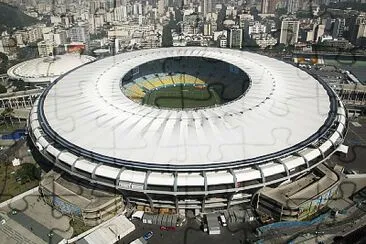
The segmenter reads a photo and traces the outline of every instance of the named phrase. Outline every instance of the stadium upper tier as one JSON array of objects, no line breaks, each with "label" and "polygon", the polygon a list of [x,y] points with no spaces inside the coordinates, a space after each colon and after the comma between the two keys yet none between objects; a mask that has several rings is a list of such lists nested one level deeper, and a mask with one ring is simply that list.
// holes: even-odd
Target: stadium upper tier
[{"label": "stadium upper tier", "polygon": [[[344,108],[332,90],[307,73],[289,64],[253,53],[223,49],[196,48],[185,48],[152,49],[127,53],[104,59],[81,67],[63,76],[46,89],[33,108],[30,117],[30,130],[36,144],[40,150],[44,150],[52,157],[60,160],[71,168],[83,163],[84,171],[104,169],[109,172],[106,177],[117,177],[120,167],[143,170],[190,171],[238,169],[237,178],[241,173],[245,177],[258,176],[291,170],[301,165],[309,165],[311,161],[328,154],[343,140],[346,118]],[[155,60],[179,56],[192,57],[203,57],[220,60],[238,67],[250,77],[251,86],[247,89],[245,95],[225,104],[215,107],[185,110],[161,109],[138,104],[127,97],[121,90],[121,80],[128,72],[145,63]],[[264,171],[251,166],[259,163]]]},{"label": "stadium upper tier", "polygon": [[26,61],[15,65],[9,69],[7,73],[10,78],[22,80],[26,82],[41,83],[48,83],[53,81],[61,75],[77,67],[95,60],[95,58],[90,56],[75,54],[66,54],[62,55],[39,58]]}]

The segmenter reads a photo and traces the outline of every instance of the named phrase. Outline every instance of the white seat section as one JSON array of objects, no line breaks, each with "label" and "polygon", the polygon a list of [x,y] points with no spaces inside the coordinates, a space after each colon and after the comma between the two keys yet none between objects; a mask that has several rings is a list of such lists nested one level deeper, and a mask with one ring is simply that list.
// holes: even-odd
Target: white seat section
[{"label": "white seat section", "polygon": [[124,170],[121,174],[120,176],[120,180],[130,182],[143,184],[145,181],[146,173],[141,171]]},{"label": "white seat section", "polygon": [[110,178],[111,179],[116,180],[120,170],[119,168],[109,166],[105,165],[98,166],[95,172],[95,175],[101,176],[106,178]]},{"label": "white seat section", "polygon": [[78,157],[73,154],[72,154],[68,152],[63,152],[59,155],[58,160],[60,161],[71,166],[72,166],[75,161]]},{"label": "white seat section", "polygon": [[285,164],[288,169],[289,170],[293,169],[301,165],[306,164],[305,160],[302,157],[298,156],[289,156],[289,157],[282,159],[281,160],[282,163]]},{"label": "white seat section", "polygon": [[342,137],[340,135],[336,130],[331,137],[328,139],[334,144],[336,144],[337,140],[338,140]]},{"label": "white seat section", "polygon": [[90,173],[92,173],[94,169],[97,165],[98,164],[96,164],[84,159],[81,159],[76,161],[74,166],[76,167],[74,168]]},{"label": "white seat section", "polygon": [[173,186],[174,184],[174,175],[171,173],[163,173],[153,172],[149,174],[147,182],[148,185],[154,185],[169,186]]},{"label": "white seat section", "polygon": [[311,148],[307,148],[303,150],[298,153],[303,156],[306,160],[310,161],[316,158],[321,155],[320,151],[317,149]]},{"label": "white seat section", "polygon": [[177,178],[177,186],[204,186],[204,178],[201,174],[197,173],[178,173]]},{"label": "white seat section", "polygon": [[332,148],[332,144],[330,140],[328,140],[322,144],[319,148],[324,154],[331,146]]},{"label": "white seat section", "polygon": [[249,180],[262,179],[260,171],[252,168],[243,168],[245,169],[235,170],[234,171],[235,176],[236,174],[237,182],[251,181]]},{"label": "white seat section", "polygon": [[60,150],[54,147],[50,144],[46,149],[47,152],[52,155],[56,158],[60,152]]},{"label": "white seat section", "polygon": [[282,164],[270,162],[271,163],[268,163],[260,165],[259,166],[261,169],[265,177],[281,173],[285,172],[285,169],[283,165]]},{"label": "white seat section", "polygon": [[217,172],[210,172],[206,173],[207,181],[207,185],[211,185],[228,184],[234,184],[233,175],[226,171],[221,171]]}]

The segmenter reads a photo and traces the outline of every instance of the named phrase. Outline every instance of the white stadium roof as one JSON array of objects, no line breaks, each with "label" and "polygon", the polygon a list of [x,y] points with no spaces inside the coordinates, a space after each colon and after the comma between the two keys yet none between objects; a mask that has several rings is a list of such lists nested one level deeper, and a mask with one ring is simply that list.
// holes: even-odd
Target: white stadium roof
[{"label": "white stadium roof", "polygon": [[66,54],[64,55],[60,55],[53,57],[52,56],[34,59],[25,61],[14,66],[8,69],[8,76],[13,79],[20,79],[26,82],[34,82],[38,83],[45,82],[51,82],[57,78],[61,75],[84,64],[95,60],[95,58],[90,56],[75,54]]},{"label": "white stadium roof", "polygon": [[[43,107],[39,108],[49,130],[58,134],[58,139],[74,147],[92,152],[91,156],[98,155],[140,163],[146,163],[160,165],[169,165],[173,167],[205,165],[249,160],[286,150],[302,143],[315,134],[325,123],[329,115],[331,103],[326,90],[318,81],[307,73],[291,65],[271,58],[248,52],[224,49],[188,47],[182,48],[152,49],[132,52],[114,56],[83,66],[64,76],[52,85],[43,96]],[[131,69],[145,62],[173,56],[201,56],[221,60],[235,65],[248,74],[252,83],[245,95],[229,103],[215,107],[183,110],[161,109],[139,104],[131,100],[121,91],[120,84],[122,77]]]}]

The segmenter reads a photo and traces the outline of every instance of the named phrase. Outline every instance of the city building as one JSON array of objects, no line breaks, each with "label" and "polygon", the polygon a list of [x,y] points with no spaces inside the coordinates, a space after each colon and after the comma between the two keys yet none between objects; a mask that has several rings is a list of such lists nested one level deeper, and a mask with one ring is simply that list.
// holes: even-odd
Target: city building
[{"label": "city building", "polygon": [[71,42],[81,42],[85,43],[89,42],[90,38],[89,34],[89,30],[87,26],[85,25],[81,25],[83,26],[75,26],[69,29],[69,35]]},{"label": "city building", "polygon": [[244,32],[243,34],[243,29],[239,28],[232,28],[228,30],[228,44],[229,48],[242,48],[243,46],[243,38]]},{"label": "city building", "polygon": [[[45,57],[54,55],[53,54],[55,45],[53,41],[45,40],[46,41],[41,41],[37,43],[38,53],[40,57]],[[52,36],[53,38],[53,33]]]},{"label": "city building", "polygon": [[281,25],[280,42],[281,43],[287,45],[293,45],[298,42],[299,34],[299,21],[287,20],[283,20]]}]

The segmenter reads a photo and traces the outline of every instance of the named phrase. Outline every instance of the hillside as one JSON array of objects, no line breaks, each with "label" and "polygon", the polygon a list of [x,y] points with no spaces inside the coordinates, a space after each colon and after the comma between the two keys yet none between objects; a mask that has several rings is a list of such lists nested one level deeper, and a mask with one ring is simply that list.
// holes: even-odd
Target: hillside
[{"label": "hillside", "polygon": [[13,28],[14,27],[22,27],[31,25],[36,23],[38,20],[25,14],[17,8],[6,4],[4,3],[0,3],[0,31],[2,31]]}]

